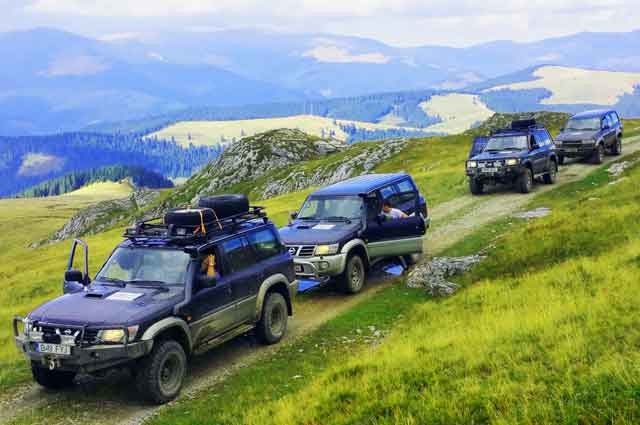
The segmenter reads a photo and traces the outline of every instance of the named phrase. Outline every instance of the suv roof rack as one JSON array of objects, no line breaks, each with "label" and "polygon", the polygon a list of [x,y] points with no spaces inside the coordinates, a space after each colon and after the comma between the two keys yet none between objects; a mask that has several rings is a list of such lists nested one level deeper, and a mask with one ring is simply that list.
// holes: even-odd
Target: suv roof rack
[{"label": "suv roof rack", "polygon": [[534,118],[529,119],[513,120],[508,128],[494,129],[496,130],[491,131],[491,135],[507,133],[521,132],[536,129],[544,129],[544,126],[538,124]]},{"label": "suv roof rack", "polygon": [[134,226],[126,229],[122,236],[134,242],[138,241],[157,240],[159,239],[178,244],[204,243],[210,241],[213,237],[227,234],[235,232],[239,225],[261,219],[265,225],[269,221],[263,206],[251,206],[248,211],[223,218],[212,223],[207,229],[205,233],[200,231],[200,226],[157,223],[151,223],[162,219],[162,217],[156,217],[137,222]]}]

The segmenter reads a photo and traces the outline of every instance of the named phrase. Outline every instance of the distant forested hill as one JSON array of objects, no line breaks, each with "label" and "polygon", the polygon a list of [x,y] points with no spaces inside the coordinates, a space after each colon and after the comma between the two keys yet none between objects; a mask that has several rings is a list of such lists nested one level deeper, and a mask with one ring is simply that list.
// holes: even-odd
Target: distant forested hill
[{"label": "distant forested hill", "polygon": [[65,133],[48,136],[0,137],[0,196],[14,195],[45,181],[73,172],[93,169],[116,164],[120,165],[139,166],[167,177],[188,177],[205,164],[219,155],[220,147],[181,147],[171,141],[153,140],[145,140],[138,134]]},{"label": "distant forested hill", "polygon": [[22,197],[42,197],[59,195],[73,191],[92,183],[109,181],[116,182],[129,178],[135,187],[144,187],[154,189],[173,187],[173,183],[168,179],[160,174],[147,170],[143,167],[133,166],[114,165],[95,169],[74,172],[43,182],[24,191],[17,196]]}]

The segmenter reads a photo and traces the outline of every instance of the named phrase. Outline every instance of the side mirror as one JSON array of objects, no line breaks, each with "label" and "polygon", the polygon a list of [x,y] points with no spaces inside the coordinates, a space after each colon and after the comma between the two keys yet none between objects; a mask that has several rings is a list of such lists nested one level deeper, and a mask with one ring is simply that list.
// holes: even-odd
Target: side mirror
[{"label": "side mirror", "polygon": [[82,284],[84,281],[84,276],[82,272],[78,270],[74,269],[70,269],[65,272],[64,278],[65,282],[74,282]]},{"label": "side mirror", "polygon": [[295,211],[290,214],[291,219],[294,220],[298,217],[298,213],[299,212]]},{"label": "side mirror", "polygon": [[539,145],[536,143],[532,143],[531,146],[531,150],[534,150],[539,149]]}]

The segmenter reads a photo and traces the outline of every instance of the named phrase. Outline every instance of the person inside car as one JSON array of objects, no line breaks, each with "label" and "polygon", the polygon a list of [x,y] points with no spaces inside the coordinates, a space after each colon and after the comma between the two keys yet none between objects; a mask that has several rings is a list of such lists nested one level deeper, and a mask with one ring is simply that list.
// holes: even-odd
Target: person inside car
[{"label": "person inside car", "polygon": [[219,278],[219,274],[216,269],[216,260],[214,255],[207,255],[203,260],[201,264],[200,273],[210,278]]},{"label": "person inside car", "polygon": [[384,200],[382,208],[382,214],[386,220],[391,220],[407,218],[409,216],[400,210],[392,207],[391,203],[387,200]]}]

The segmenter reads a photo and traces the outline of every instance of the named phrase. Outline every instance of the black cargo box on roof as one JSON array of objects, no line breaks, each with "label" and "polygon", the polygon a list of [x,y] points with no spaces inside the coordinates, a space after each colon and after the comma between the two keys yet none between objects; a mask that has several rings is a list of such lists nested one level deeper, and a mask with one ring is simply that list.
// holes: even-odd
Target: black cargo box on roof
[{"label": "black cargo box on roof", "polygon": [[512,121],[511,125],[511,129],[514,130],[529,129],[527,128],[533,127],[537,125],[537,123],[535,119],[524,119],[520,120],[516,120]]}]

